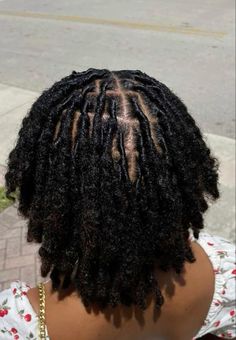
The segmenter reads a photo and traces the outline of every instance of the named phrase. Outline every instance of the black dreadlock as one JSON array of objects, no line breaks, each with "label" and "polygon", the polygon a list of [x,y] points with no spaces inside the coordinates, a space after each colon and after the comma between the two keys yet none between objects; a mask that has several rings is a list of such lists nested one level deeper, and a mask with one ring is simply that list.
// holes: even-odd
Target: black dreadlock
[{"label": "black dreadlock", "polygon": [[163,84],[139,71],[114,71],[90,69],[81,73],[74,72],[42,93],[23,121],[16,146],[9,155],[8,170],[6,174],[7,197],[18,191],[19,195],[19,212],[28,219],[28,240],[42,243],[39,252],[42,261],[41,272],[44,277],[50,274],[54,289],[66,288],[72,283],[86,306],[95,303],[100,306],[123,304],[127,305],[136,304],[142,309],[146,308],[148,294],[154,294],[157,308],[162,305],[163,300],[154,271],[156,264],[163,270],[173,269],[180,274],[185,262],[195,260],[188,241],[190,228],[197,239],[203,225],[203,213],[208,209],[207,198],[214,200],[218,198],[218,162],[210,153],[194,120],[189,114],[184,104]]}]

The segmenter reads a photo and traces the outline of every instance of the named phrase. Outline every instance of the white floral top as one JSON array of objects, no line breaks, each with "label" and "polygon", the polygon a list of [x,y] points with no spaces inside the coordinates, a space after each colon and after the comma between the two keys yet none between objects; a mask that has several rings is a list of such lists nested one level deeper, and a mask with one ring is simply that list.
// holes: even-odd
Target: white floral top
[{"label": "white floral top", "polygon": [[[31,287],[25,283],[18,280],[19,281],[12,282],[10,289],[5,290],[0,293],[0,340],[38,340],[39,338],[39,319],[37,315],[33,309],[27,297],[27,292]],[[46,338],[49,340],[48,333]]]},{"label": "white floral top", "polygon": [[[227,339],[236,339],[236,253],[235,246],[224,238],[216,236],[212,236],[206,233],[202,232],[197,241],[208,255],[213,267],[215,275],[215,289],[213,299],[206,318],[202,327],[194,338],[196,339],[210,333],[220,338]],[[191,240],[195,240],[192,236]]]},{"label": "white floral top", "polygon": [[[232,339],[236,337],[236,308],[235,304],[236,284],[236,259],[235,246],[223,238],[210,236],[209,234],[201,233],[198,242],[208,255],[214,269],[215,275],[215,290],[212,302],[208,314],[202,327],[194,339],[196,339],[206,334],[211,333],[223,339]],[[38,340],[38,323],[39,319],[32,307],[27,297],[27,291],[31,288],[23,282],[19,281],[14,281],[9,289],[0,292],[0,340]],[[49,340],[48,334],[46,329],[47,339]],[[194,241],[193,236],[190,240]]]}]

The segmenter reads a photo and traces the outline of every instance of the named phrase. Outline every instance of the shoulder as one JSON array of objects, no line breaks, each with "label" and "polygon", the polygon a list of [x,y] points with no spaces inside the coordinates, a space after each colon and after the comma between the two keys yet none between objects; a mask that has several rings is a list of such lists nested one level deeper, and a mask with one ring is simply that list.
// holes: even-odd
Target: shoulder
[{"label": "shoulder", "polygon": [[[171,319],[172,328],[169,330],[174,339],[176,334],[180,334],[179,338],[192,338],[200,328],[209,309],[212,299],[214,291],[214,273],[209,259],[204,250],[196,242],[192,242],[191,247],[196,260],[194,263],[185,262],[183,270],[179,275],[173,271],[163,273],[159,271],[157,274],[158,283],[165,300],[162,310],[161,316],[165,318],[165,325],[167,329]],[[183,324],[182,320],[186,320]],[[193,319],[193,313],[195,316]]]},{"label": "shoulder", "polygon": [[35,323],[35,316],[27,297],[27,293],[30,288],[25,282],[15,281],[11,283],[9,288],[0,292],[0,338],[4,333],[4,339],[21,339],[20,334],[26,335],[26,332],[30,332]]}]

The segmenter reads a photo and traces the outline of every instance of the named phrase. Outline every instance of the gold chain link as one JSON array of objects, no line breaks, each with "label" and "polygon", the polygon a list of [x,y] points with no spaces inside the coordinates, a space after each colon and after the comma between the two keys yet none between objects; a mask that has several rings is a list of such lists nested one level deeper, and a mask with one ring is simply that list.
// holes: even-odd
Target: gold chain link
[{"label": "gold chain link", "polygon": [[45,321],[45,290],[44,285],[42,282],[38,284],[39,296],[39,339],[42,340],[46,340],[46,336]]}]

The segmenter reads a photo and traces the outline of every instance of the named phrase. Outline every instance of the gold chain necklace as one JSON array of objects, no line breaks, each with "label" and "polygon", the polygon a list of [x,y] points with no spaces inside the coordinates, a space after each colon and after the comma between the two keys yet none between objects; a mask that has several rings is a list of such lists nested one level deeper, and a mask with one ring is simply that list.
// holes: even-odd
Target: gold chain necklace
[{"label": "gold chain necklace", "polygon": [[45,321],[45,288],[43,283],[42,282],[38,284],[39,296],[39,339],[42,340],[46,340],[46,336]]}]

